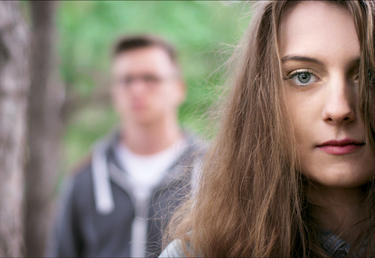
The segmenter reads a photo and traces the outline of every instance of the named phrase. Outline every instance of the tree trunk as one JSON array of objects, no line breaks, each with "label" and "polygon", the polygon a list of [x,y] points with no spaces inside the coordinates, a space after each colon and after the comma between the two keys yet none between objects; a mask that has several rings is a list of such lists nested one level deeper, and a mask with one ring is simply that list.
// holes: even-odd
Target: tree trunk
[{"label": "tree trunk", "polygon": [[20,257],[22,254],[22,217],[23,189],[24,145],[26,126],[26,117],[27,91],[29,85],[27,61],[27,29],[19,11],[19,6],[17,2],[9,1],[0,1],[0,257]]},{"label": "tree trunk", "polygon": [[28,137],[29,155],[27,164],[25,188],[26,211],[25,212],[25,238],[26,256],[34,256],[39,257],[44,255],[48,234],[49,236],[54,200],[56,191],[59,168],[61,132],[62,134],[61,110],[64,99],[64,90],[58,75],[56,28],[55,21],[57,1],[30,1],[31,21],[31,56],[30,63],[31,81],[29,99],[29,124]]}]

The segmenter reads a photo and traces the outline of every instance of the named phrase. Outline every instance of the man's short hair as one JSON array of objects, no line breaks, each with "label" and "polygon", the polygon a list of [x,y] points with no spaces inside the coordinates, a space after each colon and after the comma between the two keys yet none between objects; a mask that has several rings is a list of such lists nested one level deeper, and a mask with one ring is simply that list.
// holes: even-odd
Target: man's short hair
[{"label": "man's short hair", "polygon": [[168,42],[162,38],[154,35],[150,35],[144,34],[146,35],[134,35],[124,36],[118,39],[113,48],[112,57],[114,58],[123,53],[129,51],[142,48],[151,47],[158,47],[165,51],[174,65],[178,66],[177,57],[177,51],[175,47]]}]

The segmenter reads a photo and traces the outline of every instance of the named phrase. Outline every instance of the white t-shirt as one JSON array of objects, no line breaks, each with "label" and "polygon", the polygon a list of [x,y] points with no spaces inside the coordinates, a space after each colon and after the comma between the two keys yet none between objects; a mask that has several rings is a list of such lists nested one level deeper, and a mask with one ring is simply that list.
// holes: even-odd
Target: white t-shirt
[{"label": "white t-shirt", "polygon": [[[115,151],[118,159],[122,167],[126,170],[128,179],[132,186],[135,205],[137,208],[137,204],[146,205],[148,200],[151,196],[153,188],[160,182],[170,167],[183,152],[187,148],[187,143],[185,139],[181,139],[167,149],[155,154],[149,155],[141,155],[133,153],[132,151],[122,144],[118,144]],[[136,216],[133,222],[132,231],[131,256],[134,257],[145,257],[145,249],[147,230],[147,222],[144,218],[137,216],[137,209],[136,211]]]},{"label": "white t-shirt", "polygon": [[133,194],[135,195],[136,199],[143,200],[148,197],[154,187],[158,184],[174,161],[182,154],[186,146],[186,142],[183,138],[165,150],[155,154],[149,155],[140,155],[134,153],[122,144],[117,144],[116,152],[120,163],[127,172],[134,190]]}]

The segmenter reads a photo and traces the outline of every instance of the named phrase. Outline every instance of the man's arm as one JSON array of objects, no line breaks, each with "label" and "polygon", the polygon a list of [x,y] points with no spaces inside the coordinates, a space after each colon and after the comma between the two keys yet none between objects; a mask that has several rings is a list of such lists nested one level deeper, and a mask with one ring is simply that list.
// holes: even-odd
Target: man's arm
[{"label": "man's arm", "polygon": [[81,255],[82,245],[80,238],[78,218],[77,206],[75,202],[75,184],[74,179],[69,180],[65,186],[58,210],[53,231],[52,238],[48,247],[47,252],[47,257],[77,257]]}]

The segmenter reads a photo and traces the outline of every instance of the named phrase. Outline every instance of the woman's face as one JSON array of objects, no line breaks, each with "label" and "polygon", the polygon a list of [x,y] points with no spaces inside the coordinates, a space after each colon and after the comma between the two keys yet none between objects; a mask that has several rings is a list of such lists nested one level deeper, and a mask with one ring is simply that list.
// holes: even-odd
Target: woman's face
[{"label": "woman's face", "polygon": [[361,119],[358,108],[358,69],[360,53],[360,47],[353,20],[350,13],[342,7],[335,4],[318,1],[306,1],[289,8],[284,15],[281,21],[279,35],[280,51],[286,95],[286,102],[289,114],[295,130],[298,154],[300,159],[302,173],[317,183],[331,187],[355,187],[369,181],[375,172],[375,159],[365,135],[364,125]]}]

